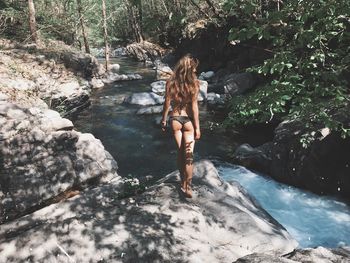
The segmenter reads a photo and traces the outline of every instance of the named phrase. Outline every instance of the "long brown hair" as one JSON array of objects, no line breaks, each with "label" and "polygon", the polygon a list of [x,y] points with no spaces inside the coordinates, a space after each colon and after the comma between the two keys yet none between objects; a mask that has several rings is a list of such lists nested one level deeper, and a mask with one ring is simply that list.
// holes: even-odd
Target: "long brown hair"
[{"label": "long brown hair", "polygon": [[196,74],[196,70],[198,66],[199,62],[198,60],[194,58],[189,54],[187,54],[179,60],[174,69],[173,73],[169,79],[167,85],[169,89],[167,91],[174,103],[175,110],[183,108],[187,103],[192,101],[194,97],[198,94],[199,86]]}]

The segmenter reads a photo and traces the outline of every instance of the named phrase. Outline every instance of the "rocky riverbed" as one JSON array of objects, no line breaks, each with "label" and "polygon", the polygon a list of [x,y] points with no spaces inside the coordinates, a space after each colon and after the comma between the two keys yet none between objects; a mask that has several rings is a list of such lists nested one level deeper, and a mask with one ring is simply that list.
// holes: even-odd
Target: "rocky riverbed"
[{"label": "rocky riverbed", "polygon": [[[88,105],[93,82],[107,78],[94,58],[72,50],[45,48],[18,45],[6,42],[2,44],[0,63],[0,180],[0,261],[9,262],[86,261],[129,262],[230,262],[237,260],[254,260],[258,262],[273,260],[290,260],[301,261],[305,259],[344,260],[349,259],[349,248],[344,248],[332,251],[322,248],[310,252],[299,250],[291,258],[291,254],[297,247],[297,243],[283,227],[275,220],[238,184],[223,182],[211,162],[203,161],[195,163],[194,198],[190,200],[183,198],[179,190],[179,176],[177,172],[171,173],[158,182],[145,186],[133,179],[122,179],[117,173],[117,164],[98,139],[91,135],[76,131],[72,122],[62,116],[69,117]],[[70,63],[68,57],[74,58]]]}]

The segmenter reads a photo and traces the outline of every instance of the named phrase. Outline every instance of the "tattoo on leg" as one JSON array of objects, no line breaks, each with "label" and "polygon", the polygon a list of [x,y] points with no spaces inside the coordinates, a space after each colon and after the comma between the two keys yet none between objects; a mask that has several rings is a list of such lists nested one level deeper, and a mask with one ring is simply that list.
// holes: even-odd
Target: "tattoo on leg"
[{"label": "tattoo on leg", "polygon": [[186,152],[186,160],[185,161],[187,165],[192,165],[193,163],[193,153],[191,152]]}]

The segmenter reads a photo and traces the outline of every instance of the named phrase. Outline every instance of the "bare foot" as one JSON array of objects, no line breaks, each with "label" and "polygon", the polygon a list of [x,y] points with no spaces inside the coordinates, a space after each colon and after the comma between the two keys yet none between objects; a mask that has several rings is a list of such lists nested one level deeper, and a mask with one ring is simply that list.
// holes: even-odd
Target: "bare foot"
[{"label": "bare foot", "polygon": [[192,190],[190,186],[190,184],[188,184],[186,190],[185,195],[187,196],[185,197],[192,198]]}]

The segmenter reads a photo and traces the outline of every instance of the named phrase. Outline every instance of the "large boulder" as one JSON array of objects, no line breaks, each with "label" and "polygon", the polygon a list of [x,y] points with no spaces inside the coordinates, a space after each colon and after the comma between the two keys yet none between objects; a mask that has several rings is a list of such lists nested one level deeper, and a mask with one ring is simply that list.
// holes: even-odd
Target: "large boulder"
[{"label": "large boulder", "polygon": [[72,70],[77,74],[85,78],[99,77],[99,76],[103,75],[105,71],[103,67],[94,56],[74,50],[64,45],[61,49],[59,48],[49,49],[51,48],[41,50],[41,53],[43,53],[47,59],[53,59],[57,62],[63,63],[66,67]]},{"label": "large boulder", "polygon": [[225,105],[226,98],[225,95],[221,94],[218,94],[211,92],[207,94],[207,103],[210,105],[214,105],[218,106],[218,105],[222,106]]},{"label": "large boulder", "polygon": [[223,84],[225,93],[231,95],[229,96],[234,96],[246,93],[254,88],[257,82],[252,73],[232,73],[234,74],[230,74],[223,79]]},{"label": "large boulder", "polygon": [[153,92],[159,95],[164,96],[166,87],[166,81],[162,80],[161,80],[159,81],[158,81],[151,83],[151,87],[152,91]]},{"label": "large boulder", "polygon": [[199,77],[199,79],[204,80],[208,80],[214,77],[215,73],[213,71],[209,71],[207,72],[202,72]]},{"label": "large boulder", "polygon": [[333,194],[340,195],[346,198],[350,199],[350,138],[344,139],[336,132],[332,132],[321,123],[315,123],[312,129],[316,131],[310,134],[315,139],[305,146],[302,141],[303,135],[310,132],[310,127],[306,127],[304,123],[298,120],[291,120],[282,121],[275,130],[273,141],[264,144],[255,149],[250,148],[245,151],[241,151],[242,145],[235,155],[235,160],[248,167],[262,171],[279,181],[307,189],[320,194]]},{"label": "large boulder", "polygon": [[126,48],[124,47],[120,47],[118,48],[117,48],[111,51],[111,56],[114,57],[118,57],[127,56]]},{"label": "large boulder", "polygon": [[60,194],[72,188],[81,188],[89,182],[94,181],[107,181],[117,176],[117,164],[110,154],[104,150],[102,143],[90,134],[84,134],[74,131],[72,122],[63,118],[55,111],[36,108],[23,108],[7,102],[0,102],[0,223],[17,217],[30,212],[53,199]]},{"label": "large boulder", "polygon": [[157,45],[146,41],[144,41],[140,43],[135,43],[129,44],[126,48],[126,54],[129,56],[134,58],[139,61],[144,62],[152,62],[161,58],[165,51],[164,49]]},{"label": "large boulder", "polygon": [[208,87],[208,83],[207,81],[199,80],[200,84],[200,88],[198,96],[198,101],[205,101],[207,98]]},{"label": "large boulder", "polygon": [[[193,186],[194,198],[186,200],[182,195],[179,186],[180,182],[178,172],[171,173],[139,195],[120,199],[116,193],[120,193],[120,186],[112,182],[108,185],[86,191],[72,199],[45,208],[9,223],[3,224],[0,231],[0,257],[6,262],[19,262],[29,260],[33,262],[64,262],[68,260],[74,262],[231,262],[246,255],[254,253],[268,253],[280,256],[291,252],[296,248],[297,244],[282,226],[278,223],[254,201],[247,194],[237,183],[230,184],[221,180],[213,164],[208,161],[195,162]],[[128,183],[129,187],[137,187],[133,181]]]},{"label": "large boulder", "polygon": [[156,66],[156,79],[159,80],[167,80],[173,73],[172,69],[168,66],[163,64],[159,64],[157,65]]},{"label": "large boulder", "polygon": [[71,81],[66,83],[62,83],[45,95],[45,100],[49,101],[49,105],[52,109],[56,110],[61,113],[62,116],[67,117],[71,116],[71,115],[75,114],[90,105],[90,95],[88,91],[76,81]]},{"label": "large boulder", "polygon": [[131,104],[141,105],[144,106],[162,104],[164,101],[164,96],[157,95],[156,93],[150,92],[142,92],[140,93],[135,93],[125,99],[125,102]]}]

